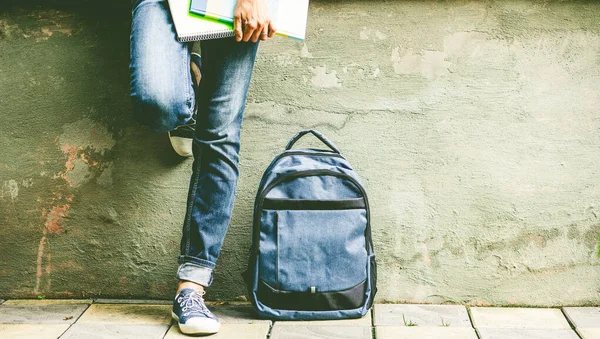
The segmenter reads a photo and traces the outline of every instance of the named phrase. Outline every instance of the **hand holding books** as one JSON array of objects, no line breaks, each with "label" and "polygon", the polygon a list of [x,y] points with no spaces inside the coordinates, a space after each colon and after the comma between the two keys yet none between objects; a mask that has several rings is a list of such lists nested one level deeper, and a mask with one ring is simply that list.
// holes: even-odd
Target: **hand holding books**
[{"label": "hand holding books", "polygon": [[309,0],[168,0],[170,9],[177,33],[178,41],[185,42],[238,36],[238,41],[256,41],[260,38],[264,40],[271,37],[275,34],[301,40],[305,38]]},{"label": "hand holding books", "polygon": [[234,30],[236,39],[238,42],[243,41],[245,42],[250,41],[255,42],[273,37],[276,31],[270,16],[269,9],[264,0],[238,0],[234,12]]}]

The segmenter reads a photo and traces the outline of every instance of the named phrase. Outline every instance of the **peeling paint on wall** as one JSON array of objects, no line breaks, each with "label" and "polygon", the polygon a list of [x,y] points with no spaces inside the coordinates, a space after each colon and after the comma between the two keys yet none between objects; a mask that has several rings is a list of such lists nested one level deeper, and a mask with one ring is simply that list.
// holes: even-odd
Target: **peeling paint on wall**
[{"label": "peeling paint on wall", "polygon": [[[101,160],[105,153],[115,145],[115,141],[104,125],[95,122],[88,118],[83,118],[73,123],[65,124],[63,128],[63,132],[57,139],[58,147],[65,157],[64,170],[57,173],[51,178],[56,179],[61,179],[68,184],[67,188],[57,182],[56,190],[50,199],[40,199],[43,206],[41,210],[41,217],[43,221],[42,236],[39,242],[37,256],[35,294],[41,293],[50,288],[52,267],[51,256],[47,249],[47,245],[52,236],[58,236],[64,233],[69,210],[75,197],[75,190],[92,180],[98,174],[98,182],[108,187],[112,184],[111,173],[112,169],[110,161],[105,163]],[[45,165],[42,160],[41,165]]]},{"label": "peeling paint on wall", "polygon": [[304,43],[302,48],[300,52],[300,57],[303,58],[313,58],[312,52],[311,54],[309,51],[306,43]]},{"label": "peeling paint on wall", "polygon": [[290,66],[294,64],[294,58],[289,54],[280,54],[275,57],[275,61],[278,65],[282,67],[286,67]]},{"label": "peeling paint on wall", "polygon": [[[45,290],[50,290],[51,283],[52,261],[52,255],[46,251],[46,247],[51,235],[61,235],[64,231],[65,218],[68,216],[68,212],[74,197],[73,193],[67,196],[60,194],[55,194],[50,203],[52,205],[48,208],[43,208],[41,212],[41,216],[44,221],[44,225],[42,231],[42,235],[38,245],[36,267],[36,281],[33,293],[37,295]],[[44,279],[45,281],[45,286],[42,290],[41,286]]]},{"label": "peeling paint on wall", "polygon": [[12,200],[16,200],[18,198],[20,190],[19,186],[22,186],[24,188],[30,188],[33,184],[33,178],[26,178],[21,180],[21,182],[19,185],[19,181],[13,179],[5,180],[0,191],[0,198],[4,198],[6,197]]},{"label": "peeling paint on wall", "polygon": [[54,36],[54,32],[64,36],[71,37],[75,29],[73,23],[73,14],[55,10],[34,10],[27,13],[29,17],[36,20],[42,26],[33,28],[28,26],[24,27],[20,27],[17,23],[13,23],[10,17],[0,18],[0,39],[3,37],[9,39],[23,38],[27,39],[32,38],[37,42],[43,42]]},{"label": "peeling paint on wall", "polygon": [[488,37],[487,34],[480,32],[456,32],[444,38],[443,47],[444,45],[444,52],[449,57],[458,57],[462,56],[471,57],[478,57],[482,54],[486,41]]},{"label": "peeling paint on wall", "polygon": [[113,167],[114,167],[112,163],[108,163],[106,167],[101,173],[96,180],[97,183],[105,188],[109,189],[113,187],[113,181],[112,177]]},{"label": "peeling paint on wall", "polygon": [[58,141],[64,153],[66,147],[70,149],[76,145],[78,149],[80,148],[89,148],[101,154],[115,145],[115,141],[104,125],[95,122],[88,118],[84,118],[75,122],[63,125],[63,133],[59,136]]},{"label": "peeling paint on wall", "polygon": [[371,29],[366,27],[363,27],[359,35],[360,40],[375,40],[375,41],[379,40],[383,40],[387,39],[387,35],[386,35],[378,30]]},{"label": "peeling paint on wall", "polygon": [[6,196],[10,197],[13,200],[17,198],[19,193],[19,189],[18,184],[16,180],[11,179],[9,180],[4,182],[1,193],[0,197],[4,198]]},{"label": "peeling paint on wall", "polygon": [[109,163],[105,164],[95,160],[93,161],[89,160],[91,157],[102,156],[115,145],[115,141],[107,130],[106,127],[87,118],[85,118],[70,124],[63,125],[63,134],[57,138],[61,150],[67,157],[65,164],[65,170],[58,173],[53,177],[64,179],[71,187],[76,188],[81,186],[93,179],[94,175],[92,169],[99,171],[101,176],[104,169],[108,168]]},{"label": "peeling paint on wall", "polygon": [[446,55],[444,52],[436,51],[426,51],[422,52],[422,55],[416,54],[410,49],[401,53],[400,47],[395,47],[392,52],[391,60],[393,64],[394,71],[398,74],[411,74],[420,75],[430,80],[435,80],[450,73],[448,70],[450,63],[446,61]]},{"label": "peeling paint on wall", "polygon": [[90,167],[85,161],[80,158],[77,158],[72,161],[72,167],[69,171],[65,173],[63,177],[73,188],[77,188],[86,183],[92,178],[92,174],[90,170]]},{"label": "peeling paint on wall", "polygon": [[[46,220],[44,226],[44,234],[53,234],[57,235],[63,233],[63,226],[65,217],[68,215],[68,209],[72,206],[68,203],[64,203],[66,204],[52,206],[50,210],[43,210],[42,215],[46,217]],[[73,197],[72,194],[67,200],[71,201]]]},{"label": "peeling paint on wall", "polygon": [[317,66],[315,67],[309,67],[309,70],[313,73],[312,82],[313,86],[317,87],[326,88],[338,88],[343,86],[337,76],[337,72],[334,70],[328,72],[325,66]]}]

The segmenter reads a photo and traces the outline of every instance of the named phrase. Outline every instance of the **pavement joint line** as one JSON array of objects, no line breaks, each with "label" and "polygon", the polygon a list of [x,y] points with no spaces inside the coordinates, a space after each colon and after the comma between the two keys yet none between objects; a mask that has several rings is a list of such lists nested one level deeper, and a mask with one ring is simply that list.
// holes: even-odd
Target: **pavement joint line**
[{"label": "pavement joint line", "polygon": [[576,325],[575,324],[566,313],[563,306],[560,309],[563,316],[567,321],[573,331],[581,338],[581,336],[577,331]]},{"label": "pavement joint line", "polygon": [[465,304],[466,311],[467,309],[467,314],[469,318],[470,323],[472,328],[475,328],[475,326],[472,314],[471,315],[471,310],[470,306],[466,305]]},{"label": "pavement joint line", "polygon": [[166,330],[161,337],[161,339],[164,339],[169,331],[173,325],[173,321],[171,321],[169,325],[170,326],[167,326]]},{"label": "pavement joint line", "polygon": [[68,332],[70,328],[74,326],[83,315],[83,314],[87,312],[91,305],[92,304],[86,304],[86,307],[84,311],[80,313],[76,320],[70,324],[67,328],[58,338],[61,338],[64,334]]},{"label": "pavement joint line", "polygon": [[570,318],[566,313],[564,309],[564,307],[562,307],[560,308],[561,312],[566,319],[568,323],[573,331],[579,338],[583,339],[582,335],[580,334],[575,325],[574,321],[572,322]]},{"label": "pavement joint line", "polygon": [[373,304],[370,309],[371,325],[371,335],[372,339],[376,339],[376,332],[374,322],[374,309],[375,304]]},{"label": "pavement joint line", "polygon": [[269,329],[266,336],[266,339],[269,339],[271,336],[272,331],[275,323],[275,321],[271,321],[269,324]]},{"label": "pavement joint line", "polygon": [[482,339],[482,337],[479,332],[475,325],[472,314],[471,313],[471,308],[469,305],[465,305],[465,306],[469,320],[471,324],[471,328],[474,329],[476,336],[480,339]]},{"label": "pavement joint line", "polygon": [[482,335],[480,333],[478,328],[473,327],[474,330],[477,337],[477,338],[482,339]]},{"label": "pavement joint line", "polygon": [[178,327],[178,324],[174,321],[175,320],[171,318],[171,321],[166,331],[162,337],[160,338],[163,339],[164,339],[171,329],[172,327],[177,325]]}]

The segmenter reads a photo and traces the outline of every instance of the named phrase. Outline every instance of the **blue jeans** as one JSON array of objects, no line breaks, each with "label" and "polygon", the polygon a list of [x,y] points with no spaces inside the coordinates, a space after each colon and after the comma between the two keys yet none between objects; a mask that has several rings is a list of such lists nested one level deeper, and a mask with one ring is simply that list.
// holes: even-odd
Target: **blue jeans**
[{"label": "blue jeans", "polygon": [[197,104],[196,132],[193,141],[194,164],[188,195],[179,260],[178,279],[191,281],[207,287],[212,283],[213,272],[230,220],[239,172],[238,167],[242,118],[258,44],[238,42],[233,38],[201,41],[202,57],[201,78],[198,93],[194,92],[190,71],[190,45],[178,42],[166,0],[134,0],[132,8],[131,55],[130,71],[131,75],[131,96],[136,120],[156,131],[168,131],[190,120]]}]

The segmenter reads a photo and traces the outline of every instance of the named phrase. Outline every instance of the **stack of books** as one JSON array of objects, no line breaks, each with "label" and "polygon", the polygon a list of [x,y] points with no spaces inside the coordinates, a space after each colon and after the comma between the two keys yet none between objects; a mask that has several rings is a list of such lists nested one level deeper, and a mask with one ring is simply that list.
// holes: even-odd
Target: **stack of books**
[{"label": "stack of books", "polygon": [[[238,0],[168,0],[170,9],[177,33],[177,39],[182,42],[186,42],[229,37],[234,36],[233,25],[235,6]],[[269,9],[269,15],[276,29],[276,34],[283,36],[301,40],[305,39],[309,0],[265,0]]]}]

